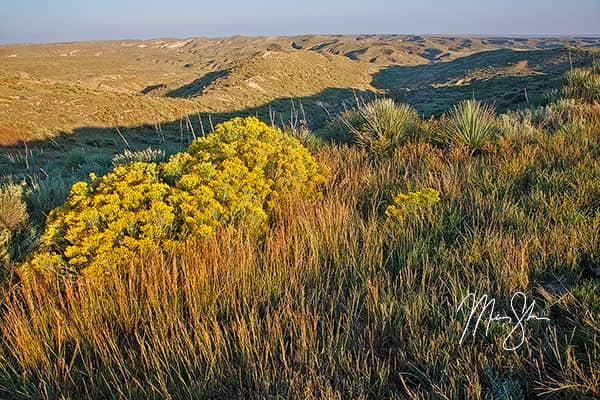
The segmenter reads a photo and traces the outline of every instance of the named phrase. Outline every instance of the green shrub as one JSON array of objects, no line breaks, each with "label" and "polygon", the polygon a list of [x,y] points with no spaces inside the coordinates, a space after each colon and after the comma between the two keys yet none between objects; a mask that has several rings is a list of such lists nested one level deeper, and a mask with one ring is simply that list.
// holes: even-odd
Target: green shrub
[{"label": "green shrub", "polygon": [[[563,98],[544,106],[519,110],[502,115],[502,119],[513,119],[528,126],[553,132],[568,124],[580,125],[588,123],[597,116],[597,112],[592,105],[579,102],[574,99],[567,99]],[[507,125],[506,129],[511,129]]]},{"label": "green shrub", "polygon": [[72,185],[76,179],[71,175],[66,175],[55,173],[47,177],[42,177],[35,175],[28,178],[28,183],[24,189],[24,193],[25,199],[31,211],[31,219],[41,222],[52,209],[59,206],[64,203],[70,191]]},{"label": "green shrub", "polygon": [[591,65],[590,70],[591,68],[592,73],[596,74],[600,74],[600,60],[594,60]]},{"label": "green shrub", "polygon": [[397,105],[390,99],[377,99],[360,107],[357,116],[353,118],[355,120],[346,122],[352,134],[354,142],[359,146],[366,149],[372,154],[379,157],[391,155],[397,146],[405,142],[410,138],[415,136],[419,130],[420,121],[417,113],[410,105],[404,104]]},{"label": "green shrub", "polygon": [[440,201],[440,194],[437,190],[430,188],[425,188],[414,192],[398,193],[393,199],[393,204],[388,206],[385,213],[388,218],[388,221],[403,221],[408,218],[418,220],[426,216],[433,206]]},{"label": "green shrub", "polygon": [[8,162],[6,164],[16,167],[20,169],[29,169],[29,160],[28,156],[27,151],[23,152],[23,153],[19,150],[12,152],[7,152],[1,157]]},{"label": "green shrub", "polygon": [[66,167],[69,169],[78,169],[82,167],[86,163],[87,159],[86,154],[82,149],[73,149],[67,153],[65,157]]},{"label": "green shrub", "polygon": [[359,126],[360,116],[358,110],[354,109],[344,111],[326,124],[323,137],[334,143],[346,144],[350,144],[353,138],[352,127]]},{"label": "green shrub", "polygon": [[540,128],[534,125],[529,117],[518,113],[511,113],[513,112],[500,115],[498,119],[499,128],[505,137],[513,140],[520,141],[535,140],[538,136],[539,138]]},{"label": "green shrub", "polygon": [[444,130],[444,135],[446,140],[449,144],[466,146],[472,153],[481,149],[483,145],[495,136],[498,130],[496,117],[493,107],[481,103],[475,100],[465,100],[454,106],[449,113]]},{"label": "green shrub", "polygon": [[287,131],[285,132],[298,140],[306,147],[309,149],[317,149],[322,146],[323,146],[324,142],[322,138],[313,132],[309,129],[305,127],[300,128]]},{"label": "green shrub", "polygon": [[490,384],[486,392],[488,398],[495,400],[518,400],[525,399],[525,395],[519,381],[510,375],[507,378],[503,379],[497,371],[490,368],[491,367],[486,367],[485,371]]},{"label": "green shrub", "polygon": [[587,310],[592,320],[600,320],[600,282],[596,280],[584,280],[577,283],[570,291],[571,298],[569,305],[574,308],[577,307]]},{"label": "green shrub", "polygon": [[266,228],[270,208],[283,198],[297,194],[311,199],[319,195],[318,186],[323,180],[322,170],[307,150],[295,139],[262,123],[255,118],[237,118],[217,126],[214,132],[192,143],[187,152],[174,155],[166,162],[161,164],[138,162],[118,166],[111,172],[100,178],[91,175],[91,183],[79,182],[74,185],[65,204],[50,213],[42,239],[43,247],[22,267],[25,272],[48,271],[70,274],[82,272],[87,276],[98,277],[127,263],[141,253],[147,253],[156,248],[173,249],[190,238],[202,238],[212,235],[216,229],[242,226],[250,231],[261,232]]},{"label": "green shrub", "polygon": [[562,90],[557,88],[553,88],[543,92],[540,96],[539,99],[538,103],[540,106],[544,106],[552,103],[562,98]]}]

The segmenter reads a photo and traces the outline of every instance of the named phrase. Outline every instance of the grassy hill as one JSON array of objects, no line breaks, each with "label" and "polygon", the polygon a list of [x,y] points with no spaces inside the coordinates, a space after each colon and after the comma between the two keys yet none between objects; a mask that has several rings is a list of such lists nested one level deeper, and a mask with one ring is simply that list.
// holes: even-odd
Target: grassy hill
[{"label": "grassy hill", "polygon": [[[2,81],[0,85],[0,131],[4,132],[2,142],[5,146],[23,138],[36,139],[83,127],[128,126],[171,121],[184,114],[236,112],[265,105],[278,99],[311,96],[328,89],[356,89],[389,96],[414,104],[423,114],[437,113],[459,99],[473,96],[495,102],[500,109],[525,104],[525,89],[533,101],[546,89],[554,87],[571,64],[577,65],[586,57],[585,52],[561,50],[565,46],[592,48],[599,45],[600,41],[593,38],[553,39],[541,38],[485,38],[429,37],[398,35],[365,35],[360,36],[316,36],[203,39],[90,42],[37,45],[16,45],[0,46]],[[435,96],[437,108],[426,105],[430,96]],[[172,98],[189,98],[197,104],[171,100]],[[6,133],[10,128],[15,134]]]},{"label": "grassy hill", "polygon": [[133,127],[142,124],[151,124],[161,121],[175,120],[198,110],[198,104],[183,99],[155,98],[133,92],[123,93],[110,90],[94,89],[72,82],[34,79],[28,75],[12,75],[0,71],[0,90],[2,94],[0,101],[0,146],[10,146],[25,141],[34,141],[54,136],[59,133],[68,133],[78,127]]}]

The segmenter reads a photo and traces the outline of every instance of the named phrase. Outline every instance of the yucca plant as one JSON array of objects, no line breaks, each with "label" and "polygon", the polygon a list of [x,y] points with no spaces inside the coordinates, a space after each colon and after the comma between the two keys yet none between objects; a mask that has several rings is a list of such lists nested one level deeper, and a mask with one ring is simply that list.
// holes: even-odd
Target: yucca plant
[{"label": "yucca plant", "polygon": [[416,134],[419,128],[419,117],[417,113],[410,105],[404,104],[396,105],[392,99],[378,99],[359,107],[358,116],[353,124],[349,122],[347,123],[352,134],[354,142],[359,146],[366,149],[372,154],[379,157],[391,155],[397,146]]},{"label": "yucca plant", "polygon": [[117,154],[113,157],[112,162],[113,166],[115,166],[132,163],[133,162],[159,162],[164,161],[166,157],[163,149],[157,149],[148,148],[140,151],[133,152],[127,149],[122,153]]},{"label": "yucca plant", "polygon": [[498,128],[494,108],[475,100],[465,100],[454,106],[450,111],[443,134],[447,143],[453,145],[459,145],[466,146],[473,153],[481,149],[483,145],[497,134]]},{"label": "yucca plant", "polygon": [[596,72],[600,67],[595,64],[589,69],[575,69],[566,73],[566,83],[562,90],[562,96],[578,98],[590,103],[600,101],[600,74],[596,73]]},{"label": "yucca plant", "polygon": [[361,119],[357,109],[349,109],[342,112],[326,124],[323,135],[322,136],[327,140],[334,143],[345,144],[351,143],[353,139],[353,135],[352,131],[354,127],[358,127]]},{"label": "yucca plant", "polygon": [[591,69],[592,73],[596,74],[600,74],[600,60],[594,60],[591,66]]},{"label": "yucca plant", "polygon": [[297,129],[287,129],[286,132],[291,136],[297,139],[306,147],[310,149],[314,149],[318,148],[324,144],[324,140],[309,129],[305,127],[301,127]]}]

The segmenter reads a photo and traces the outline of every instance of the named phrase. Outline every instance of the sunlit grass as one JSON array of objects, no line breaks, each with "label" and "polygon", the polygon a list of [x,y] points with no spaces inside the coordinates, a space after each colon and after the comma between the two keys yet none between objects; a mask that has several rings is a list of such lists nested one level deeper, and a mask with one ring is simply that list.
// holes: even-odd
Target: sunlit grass
[{"label": "sunlit grass", "polygon": [[[569,288],[579,288],[582,277],[592,273],[585,261],[598,251],[600,218],[591,197],[600,168],[591,150],[600,143],[599,131],[561,132],[550,138],[541,133],[536,144],[514,142],[500,153],[474,158],[434,150],[421,143],[406,144],[388,161],[371,160],[364,151],[343,147],[324,147],[317,156],[332,169],[325,197],[315,205],[298,200],[278,212],[263,240],[242,232],[224,233],[206,242],[190,243],[186,250],[168,256],[147,253],[99,287],[82,282],[64,282],[59,296],[52,281],[25,283],[6,300],[3,316],[0,390],[5,396],[30,397],[220,398],[281,396],[285,398],[376,398],[396,393],[400,398],[458,397],[481,398],[504,382],[517,387],[528,395],[554,392],[563,397],[593,398],[599,391],[598,322],[588,310],[596,303],[587,284],[578,289],[576,308],[570,301]],[[458,345],[465,318],[454,313],[457,302],[469,292],[487,293],[505,301],[518,289],[538,300],[540,314],[553,317],[551,329],[532,324],[525,347],[513,354],[502,350],[500,333]],[[421,186],[439,190],[441,202],[432,206],[427,220],[406,219],[384,229],[385,209],[396,192],[413,191]],[[568,291],[559,293],[549,289],[559,275]]]},{"label": "sunlit grass", "polygon": [[[179,250],[146,252],[101,282],[33,277],[8,287],[2,299],[0,330],[0,397],[9,399],[150,398],[254,398],[363,399],[494,398],[507,393],[519,398],[592,399],[600,397],[600,281],[600,120],[593,105],[565,104],[564,120],[551,129],[546,124],[554,110],[506,116],[504,123],[511,128],[492,141],[478,133],[472,142],[452,141],[448,147],[422,140],[398,143],[388,157],[373,157],[369,150],[355,145],[312,144],[315,157],[330,169],[323,197],[315,202],[296,198],[275,206],[264,236],[243,229],[220,231],[210,239],[192,240]],[[459,344],[468,315],[456,312],[459,301],[470,292],[497,298],[499,310],[509,310],[511,295],[520,290],[537,303],[535,314],[550,318],[550,324],[528,321],[525,344],[513,353],[502,349],[502,340],[511,327],[502,325]],[[392,224],[386,212],[392,205],[398,210]],[[36,205],[51,195],[41,190]]]}]

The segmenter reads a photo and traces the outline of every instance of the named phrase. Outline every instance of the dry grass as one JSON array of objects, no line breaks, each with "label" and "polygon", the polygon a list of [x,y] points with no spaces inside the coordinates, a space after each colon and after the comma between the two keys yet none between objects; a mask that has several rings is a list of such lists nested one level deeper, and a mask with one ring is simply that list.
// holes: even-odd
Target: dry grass
[{"label": "dry grass", "polygon": [[[600,143],[598,125],[526,138],[503,138],[475,157],[457,150],[444,151],[423,142],[401,145],[393,158],[378,161],[351,147],[323,147],[317,156],[332,169],[324,199],[316,204],[296,202],[277,212],[265,237],[250,236],[243,232],[225,233],[208,242],[192,243],[180,253],[144,255],[99,287],[82,281],[57,283],[52,281],[27,281],[6,296],[1,326],[0,391],[5,398],[371,398],[482,398],[505,387],[522,391],[526,397],[596,398],[600,393],[598,280],[591,271],[600,243],[600,213],[584,199],[595,193],[600,167],[595,149]],[[551,325],[528,323],[527,342],[516,353],[503,351],[501,342],[509,327],[497,327],[490,335],[458,344],[467,316],[455,312],[459,300],[469,292],[488,293],[504,306],[516,290],[522,290],[538,302],[537,314],[551,317]],[[384,211],[393,194],[424,187],[439,189],[443,199],[426,220],[408,220],[392,227],[384,224]],[[550,290],[558,276],[566,290]]]},{"label": "dry grass", "polygon": [[3,74],[0,70],[0,146],[8,146],[18,144],[19,142],[46,139],[61,133],[68,133],[79,127],[103,127],[128,126],[133,127],[144,124],[176,120],[184,115],[195,114],[199,106],[191,101],[180,99],[158,98],[134,94],[122,94],[84,88],[76,84],[66,83],[55,83],[25,78],[15,75]]},{"label": "dry grass", "polygon": [[[177,252],[144,254],[100,285],[80,280],[5,278],[0,291],[0,397],[5,399],[158,398],[446,399],[451,398],[487,399],[509,390],[526,398],[591,399],[600,397],[600,185],[600,120],[598,106],[570,101],[503,117],[504,135],[482,146],[475,155],[458,146],[440,147],[424,138],[397,146],[392,156],[378,160],[353,146],[312,143],[315,153],[332,171],[322,200],[312,203],[295,200],[275,212],[265,235],[253,236],[243,230],[224,232],[209,240],[194,242]],[[42,135],[81,124],[134,124],[168,105],[165,114],[199,103],[177,99],[153,98],[74,84],[71,80],[99,49],[91,45],[50,69],[62,83],[44,81],[40,76],[49,72],[45,63],[10,58],[6,68],[18,69],[29,64],[32,76],[3,74],[1,90],[24,97],[14,103],[0,102],[0,113],[9,104],[18,115],[17,126]],[[84,179],[88,172],[109,169],[115,152],[124,150],[120,139],[110,128],[91,138],[81,134],[34,148],[9,150],[0,160],[2,174],[15,173],[27,180],[26,196],[33,219],[39,220],[63,198],[73,179]],[[456,312],[458,303],[469,292],[496,297],[499,309],[508,310],[511,296],[518,289],[537,301],[536,315],[550,317],[550,324],[528,321],[525,344],[513,353],[502,350],[502,340],[511,328],[505,324],[458,344],[468,315]],[[165,41],[103,43],[102,51],[113,54],[108,60],[122,59],[122,47],[139,57],[141,66],[157,53],[165,60],[184,62],[190,54],[219,54],[207,68],[221,69],[231,65],[218,57],[238,57],[248,52],[253,39],[235,37],[221,43],[211,40],[176,43]],[[385,211],[395,194],[434,188],[442,195],[425,218],[386,222]],[[190,129],[178,120],[175,129],[155,132],[151,143],[125,136],[133,146],[181,146]],[[491,45],[483,39],[409,38],[407,46],[466,46],[452,55]],[[347,41],[323,37],[298,37],[295,44],[319,53],[357,49]],[[85,99],[81,112],[106,106],[106,114],[96,119],[67,120],[77,98]],[[362,64],[378,42],[384,50],[396,46],[394,38],[369,37],[351,42],[370,44],[369,50],[354,54]],[[445,57],[433,50],[409,56],[416,63]],[[40,47],[0,47],[0,51],[37,55]],[[76,44],[45,46],[49,59],[58,47],[68,55]],[[262,39],[276,50],[290,39]],[[163,82],[140,77],[134,89]],[[439,130],[447,121],[428,120],[423,126]],[[129,120],[120,114],[130,106],[139,111]],[[234,71],[226,77],[219,83],[239,84]],[[33,96],[50,107],[34,110]],[[170,67],[157,67],[148,74],[176,71]],[[523,43],[524,48],[542,43],[540,38]],[[394,48],[387,56],[393,57],[409,48]],[[254,74],[253,60],[240,67]],[[130,80],[125,74],[114,82]],[[101,62],[98,69],[111,69]]]}]

